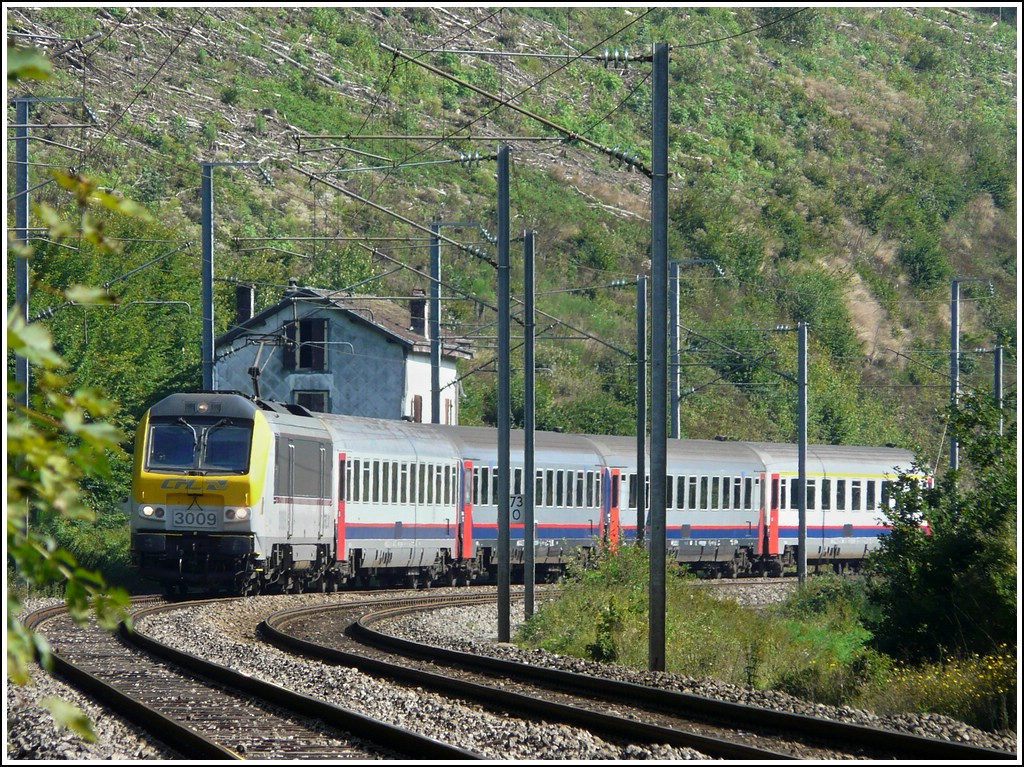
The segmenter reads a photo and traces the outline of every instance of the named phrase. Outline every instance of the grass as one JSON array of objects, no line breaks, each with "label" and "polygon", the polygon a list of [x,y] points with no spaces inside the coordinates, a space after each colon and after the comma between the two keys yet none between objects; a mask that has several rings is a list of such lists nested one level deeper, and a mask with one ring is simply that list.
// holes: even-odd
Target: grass
[{"label": "grass", "polygon": [[[881,714],[937,712],[986,729],[1006,729],[1015,719],[1016,648],[1002,648],[996,655],[950,658],[935,666],[907,667],[871,648],[871,635],[861,621],[870,608],[860,582],[830,577],[815,578],[781,604],[762,611],[744,607],[732,600],[719,598],[681,570],[670,566],[666,592],[666,670],[672,673],[785,692],[814,702],[872,709]],[[586,566],[575,567],[558,600],[541,608],[524,626],[516,640],[522,647],[646,669],[648,661],[648,562],[645,552],[629,546],[614,554],[602,552]]]}]

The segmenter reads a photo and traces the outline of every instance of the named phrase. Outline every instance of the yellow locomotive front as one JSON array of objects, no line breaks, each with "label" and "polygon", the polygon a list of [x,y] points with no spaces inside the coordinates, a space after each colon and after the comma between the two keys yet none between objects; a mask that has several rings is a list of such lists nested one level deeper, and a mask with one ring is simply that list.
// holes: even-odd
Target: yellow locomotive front
[{"label": "yellow locomotive front", "polygon": [[206,590],[224,589],[244,591],[255,567],[258,542],[253,522],[264,496],[271,439],[270,428],[256,404],[236,394],[173,394],[152,407],[141,421],[136,435],[131,506],[131,532],[133,560],[141,575],[159,582],[166,591],[186,591],[191,585]]}]

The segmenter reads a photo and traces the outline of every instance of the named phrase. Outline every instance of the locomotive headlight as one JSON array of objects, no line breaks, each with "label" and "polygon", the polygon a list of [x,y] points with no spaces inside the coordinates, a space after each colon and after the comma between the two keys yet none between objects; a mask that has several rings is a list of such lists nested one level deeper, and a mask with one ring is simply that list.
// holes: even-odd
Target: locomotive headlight
[{"label": "locomotive headlight", "polygon": [[249,518],[250,513],[250,509],[244,507],[240,507],[236,509],[225,509],[225,518],[228,520],[243,521]]},{"label": "locomotive headlight", "polygon": [[154,507],[148,504],[140,507],[139,514],[145,518],[152,519],[152,518],[161,519],[164,517],[164,509],[160,507]]}]

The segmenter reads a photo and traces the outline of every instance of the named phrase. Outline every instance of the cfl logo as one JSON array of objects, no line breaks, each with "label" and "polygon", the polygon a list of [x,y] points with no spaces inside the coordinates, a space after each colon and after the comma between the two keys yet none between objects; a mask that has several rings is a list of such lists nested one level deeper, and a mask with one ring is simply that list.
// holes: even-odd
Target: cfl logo
[{"label": "cfl logo", "polygon": [[177,479],[165,479],[160,488],[168,490],[177,491],[184,490],[188,492],[223,491],[227,489],[228,485],[228,480]]}]

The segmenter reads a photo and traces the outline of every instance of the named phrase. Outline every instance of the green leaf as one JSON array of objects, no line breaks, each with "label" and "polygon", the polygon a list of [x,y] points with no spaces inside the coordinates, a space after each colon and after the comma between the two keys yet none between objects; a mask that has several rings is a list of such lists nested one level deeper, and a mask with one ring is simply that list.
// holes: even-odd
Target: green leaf
[{"label": "green leaf", "polygon": [[69,288],[65,293],[69,300],[77,303],[88,304],[113,305],[117,303],[117,297],[112,295],[102,288],[82,285],[76,285]]},{"label": "green leaf", "polygon": [[48,80],[52,75],[52,65],[41,53],[34,49],[8,46],[7,51],[7,79],[8,85],[23,80]]},{"label": "green leaf", "polygon": [[51,337],[44,326],[37,324],[26,324],[23,318],[17,314],[17,307],[13,307],[8,315],[7,336],[8,349],[13,351],[29,360],[33,364],[50,368],[55,368],[64,365],[64,361],[58,353],[53,349]]},{"label": "green leaf", "polygon": [[51,713],[58,724],[69,729],[86,741],[91,743],[96,741],[96,736],[89,718],[76,706],[62,699],[50,697],[43,700],[42,705]]}]

